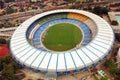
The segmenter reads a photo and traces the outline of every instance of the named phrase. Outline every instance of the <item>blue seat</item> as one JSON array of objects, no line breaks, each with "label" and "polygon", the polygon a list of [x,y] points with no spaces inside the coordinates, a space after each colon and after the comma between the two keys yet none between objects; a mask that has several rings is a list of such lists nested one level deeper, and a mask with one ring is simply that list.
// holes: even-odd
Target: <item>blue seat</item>
[{"label": "blue seat", "polygon": [[27,35],[26,36],[28,37],[33,28],[38,24],[35,22],[33,23],[29,26],[29,27],[27,31]]}]

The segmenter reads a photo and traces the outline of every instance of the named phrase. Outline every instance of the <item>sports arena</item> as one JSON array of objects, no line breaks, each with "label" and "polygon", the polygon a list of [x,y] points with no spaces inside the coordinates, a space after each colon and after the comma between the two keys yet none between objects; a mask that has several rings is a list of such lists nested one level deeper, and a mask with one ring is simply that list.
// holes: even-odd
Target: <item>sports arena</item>
[{"label": "sports arena", "polygon": [[45,12],[34,16],[24,22],[18,27],[14,33],[11,38],[10,46],[12,55],[15,60],[21,65],[33,70],[37,72],[46,73],[50,72],[54,72],[58,74],[62,73],[68,74],[82,72],[91,68],[102,62],[107,56],[110,52],[113,46],[114,42],[114,35],[113,31],[108,23],[100,17],[92,13],[81,10],[67,9],[62,9],[58,10],[54,10]]}]

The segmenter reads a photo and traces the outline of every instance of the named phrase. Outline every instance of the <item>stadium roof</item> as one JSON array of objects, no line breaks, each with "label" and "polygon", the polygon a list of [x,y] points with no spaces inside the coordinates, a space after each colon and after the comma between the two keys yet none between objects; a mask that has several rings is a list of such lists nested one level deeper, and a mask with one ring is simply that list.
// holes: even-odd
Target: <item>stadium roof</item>
[{"label": "stadium roof", "polygon": [[[84,11],[82,10],[66,9],[62,9],[60,10],[55,10],[42,13],[35,16],[27,20],[20,25],[16,30],[13,35],[11,39],[10,46],[13,57],[23,65],[27,66],[28,67],[33,68],[33,69],[47,72],[49,71],[60,72],[64,72],[74,70],[79,71],[79,69],[82,69],[92,65],[94,65],[105,57],[107,56],[113,45],[114,41],[114,35],[113,31],[108,23],[100,17],[96,15],[89,12]],[[47,53],[41,50],[39,50],[35,48],[29,44],[26,38],[26,33],[28,28],[33,22],[42,17],[46,15],[52,14],[55,13],[59,13],[61,12],[72,12],[82,14],[87,16],[94,21],[97,26],[97,33],[93,40],[88,44],[85,46],[79,49],[77,49],[73,51],[68,52],[60,53],[59,54],[54,52],[47,52]]]}]

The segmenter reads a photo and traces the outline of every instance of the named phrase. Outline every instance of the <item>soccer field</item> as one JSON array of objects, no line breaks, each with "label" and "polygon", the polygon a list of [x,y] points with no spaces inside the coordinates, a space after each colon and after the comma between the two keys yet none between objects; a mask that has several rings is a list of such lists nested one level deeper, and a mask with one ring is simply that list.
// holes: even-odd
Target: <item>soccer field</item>
[{"label": "soccer field", "polygon": [[69,23],[58,23],[60,24],[56,24],[49,27],[51,28],[48,28],[45,32],[43,36],[42,34],[42,40],[43,38],[42,42],[44,46],[48,49],[55,51],[65,51],[69,50],[73,48],[78,44],[81,42],[83,36],[81,30],[77,27],[75,27],[77,26]]}]

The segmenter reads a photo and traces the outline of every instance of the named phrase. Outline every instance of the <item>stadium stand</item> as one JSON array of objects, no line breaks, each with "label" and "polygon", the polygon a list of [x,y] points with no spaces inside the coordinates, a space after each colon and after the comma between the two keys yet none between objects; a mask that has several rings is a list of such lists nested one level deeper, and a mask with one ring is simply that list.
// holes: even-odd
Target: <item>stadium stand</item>
[{"label": "stadium stand", "polygon": [[39,24],[42,24],[47,22],[51,20],[62,18],[67,18],[67,13],[64,13],[60,14],[56,14],[52,15],[54,14],[48,15],[43,17],[37,21]]},{"label": "stadium stand", "polygon": [[34,23],[32,23],[29,27],[27,31],[27,35],[26,33],[27,38],[29,38],[30,33],[32,30],[37,24],[35,21]]},{"label": "stadium stand", "polygon": [[42,35],[42,32],[47,28],[52,25],[59,23],[65,23],[63,22],[67,23],[71,23],[75,25],[79,26],[80,30],[81,29],[84,36],[84,37],[80,45],[83,46],[87,45],[91,40],[91,36],[92,36],[91,32],[87,25],[85,25],[85,24],[80,22],[80,21],[72,19],[66,18],[62,18],[60,19],[56,19],[49,21],[46,23],[42,25],[34,32],[33,39],[33,43],[34,47],[38,48],[39,49],[43,48],[42,47],[41,42],[39,42],[43,40],[40,40]]},{"label": "stadium stand", "polygon": [[90,31],[91,29],[92,38],[94,38],[97,32],[97,28],[95,23],[92,21],[94,20],[88,19],[84,22],[87,26],[89,26]]},{"label": "stadium stand", "polygon": [[0,29],[0,38],[3,38],[7,40],[10,39],[10,38],[15,30],[18,28],[16,27],[12,27],[10,28],[4,28]]},{"label": "stadium stand", "polygon": [[88,17],[81,14],[73,13],[69,13],[68,16],[68,18],[70,18],[78,20],[82,22],[86,21],[88,18]]},{"label": "stadium stand", "polygon": [[32,39],[35,31],[41,26],[38,24],[37,23],[31,31],[29,35],[29,39]]}]

